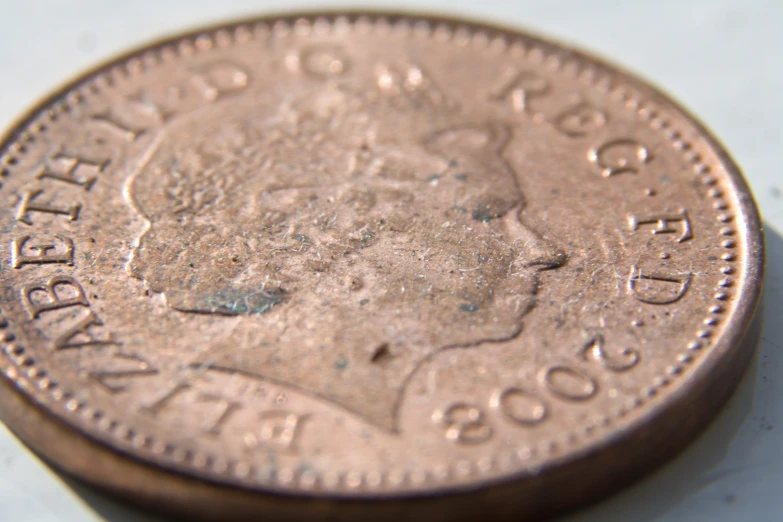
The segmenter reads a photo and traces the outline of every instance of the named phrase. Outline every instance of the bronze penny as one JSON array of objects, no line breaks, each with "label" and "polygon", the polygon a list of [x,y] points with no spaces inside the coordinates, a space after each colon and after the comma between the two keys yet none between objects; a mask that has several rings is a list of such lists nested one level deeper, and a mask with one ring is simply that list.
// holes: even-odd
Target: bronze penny
[{"label": "bronze penny", "polygon": [[418,519],[541,518],[602,497],[668,458],[699,433],[731,392],[750,358],[757,333],[752,325],[762,281],[763,247],[757,210],[738,169],[707,131],[662,94],[623,72],[574,50],[520,32],[465,21],[413,16],[351,13],[264,18],[198,31],[133,52],[81,77],[41,104],[8,134],[2,145],[2,327],[3,419],[34,449],[66,472],[151,509],[215,520],[250,518]]}]

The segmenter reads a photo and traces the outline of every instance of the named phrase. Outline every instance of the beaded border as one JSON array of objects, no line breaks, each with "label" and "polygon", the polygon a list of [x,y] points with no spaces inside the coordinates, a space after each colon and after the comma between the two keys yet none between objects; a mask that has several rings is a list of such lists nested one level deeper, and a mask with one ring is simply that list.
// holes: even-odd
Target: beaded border
[{"label": "beaded border", "polygon": [[414,489],[430,483],[520,470],[516,465],[530,461],[537,454],[554,455],[583,438],[594,437],[598,429],[607,427],[654,398],[660,390],[670,385],[711,341],[732,296],[736,241],[731,208],[710,168],[674,128],[652,108],[645,105],[623,87],[613,86],[610,76],[603,77],[595,64],[581,57],[561,59],[561,54],[550,44],[532,37],[457,21],[432,22],[428,20],[378,15],[303,16],[277,20],[242,23],[180,38],[150,49],[141,50],[117,63],[92,73],[32,118],[9,146],[0,160],[0,177],[7,177],[38,135],[90,96],[145,70],[193,53],[274,37],[319,35],[352,31],[362,34],[373,32],[383,34],[394,33],[464,46],[473,45],[498,53],[507,52],[512,59],[528,59],[556,71],[564,71],[570,66],[582,82],[620,100],[653,130],[661,131],[674,149],[682,152],[686,162],[705,187],[721,224],[723,272],[725,277],[718,283],[709,312],[695,338],[666,370],[666,375],[655,378],[650,386],[642,389],[640,397],[629,398],[627,405],[557,440],[543,441],[536,447],[521,447],[510,453],[476,461],[460,460],[450,465],[439,465],[430,470],[380,472],[330,471],[320,474],[312,470],[298,471],[283,467],[274,472],[254,468],[248,463],[178,448],[132,429],[81,402],[46,374],[15,340],[14,334],[8,331],[9,323],[0,313],[0,342],[12,365],[4,368],[6,375],[21,389],[43,403],[60,403],[66,412],[58,412],[63,418],[79,412],[83,418],[95,424],[103,438],[118,441],[122,446],[150,452],[156,456],[168,457],[176,467],[236,480],[251,480],[258,485],[297,486],[303,490],[312,490],[319,486],[332,491],[343,485],[347,491],[377,491],[385,485],[397,488]]}]

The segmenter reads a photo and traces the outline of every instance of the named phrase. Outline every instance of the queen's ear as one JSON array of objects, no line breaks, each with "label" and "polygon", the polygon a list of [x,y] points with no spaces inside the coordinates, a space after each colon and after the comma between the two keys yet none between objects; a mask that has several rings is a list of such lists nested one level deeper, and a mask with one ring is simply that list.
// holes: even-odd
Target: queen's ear
[{"label": "queen's ear", "polygon": [[507,144],[511,135],[510,129],[505,124],[495,121],[478,124],[469,124],[450,127],[434,132],[425,141],[425,146],[433,152],[443,155],[452,156],[467,151],[481,151],[500,152]]}]

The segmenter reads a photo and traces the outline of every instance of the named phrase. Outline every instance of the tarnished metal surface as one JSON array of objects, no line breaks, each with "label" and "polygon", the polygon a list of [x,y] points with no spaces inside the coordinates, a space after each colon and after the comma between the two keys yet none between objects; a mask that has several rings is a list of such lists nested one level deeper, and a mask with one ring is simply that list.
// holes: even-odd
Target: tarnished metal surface
[{"label": "tarnished metal surface", "polygon": [[[337,502],[334,514],[361,517],[362,509],[462,515],[459,501],[405,501],[405,497],[469,491],[499,513],[549,514],[606,492],[680,447],[701,428],[734,385],[753,346],[741,341],[752,319],[761,283],[762,248],[757,213],[737,169],[701,128],[658,93],[623,74],[582,55],[528,36],[467,23],[375,15],[261,20],[198,33],[138,52],[85,77],[48,102],[9,136],[3,147],[4,239],[3,301],[5,351],[0,365],[11,382],[50,416],[97,441],[83,449],[82,461],[108,448],[186,476],[260,492],[259,502],[275,504],[274,492]],[[53,455],[65,468],[117,491],[144,490],[145,479],[110,478]],[[164,492],[183,479],[161,472],[147,484]],[[169,499],[177,508],[197,510],[200,484],[191,483],[191,503]],[[217,489],[200,498],[229,506],[231,490]],[[52,443],[27,435],[37,450],[53,456]],[[307,502],[277,509],[321,513]]]}]

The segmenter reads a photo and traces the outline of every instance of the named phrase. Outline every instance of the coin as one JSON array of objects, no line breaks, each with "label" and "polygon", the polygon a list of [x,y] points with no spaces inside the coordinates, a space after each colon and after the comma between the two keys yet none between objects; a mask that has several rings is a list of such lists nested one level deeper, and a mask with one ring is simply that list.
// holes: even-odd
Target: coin
[{"label": "coin", "polygon": [[753,321],[761,287],[763,250],[758,212],[738,169],[707,131],[666,97],[642,82],[587,55],[530,35],[469,21],[382,14],[330,14],[264,18],[198,31],[130,53],[66,86],[23,119],[2,142],[4,250],[0,415],[25,442],[62,470],[145,507],[199,518],[472,519],[479,515],[507,519],[551,516],[602,497],[664,461],[697,435],[732,391],[749,360],[758,332]]}]

